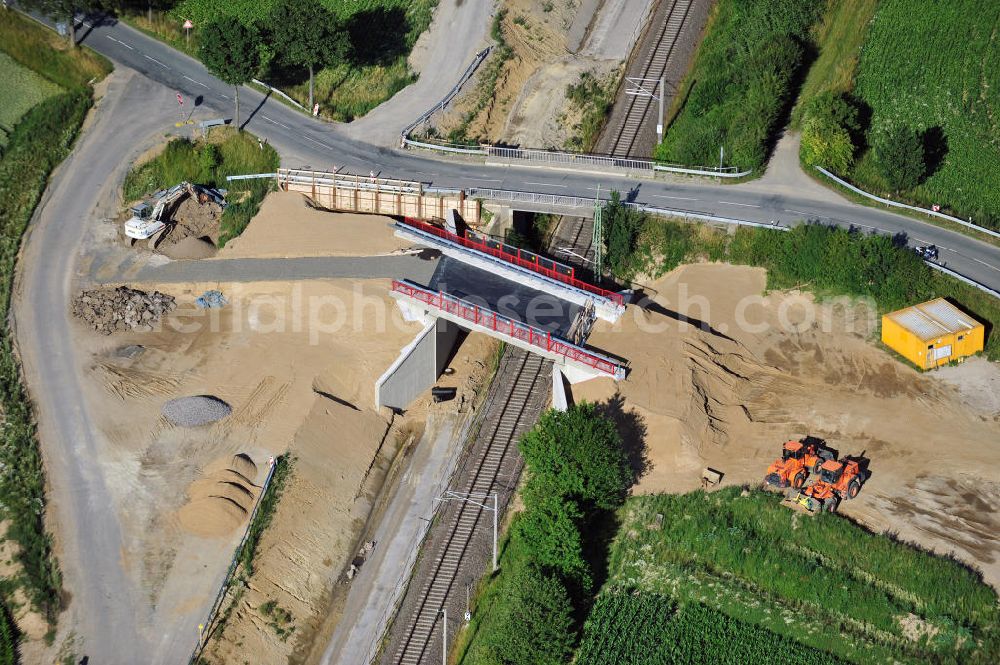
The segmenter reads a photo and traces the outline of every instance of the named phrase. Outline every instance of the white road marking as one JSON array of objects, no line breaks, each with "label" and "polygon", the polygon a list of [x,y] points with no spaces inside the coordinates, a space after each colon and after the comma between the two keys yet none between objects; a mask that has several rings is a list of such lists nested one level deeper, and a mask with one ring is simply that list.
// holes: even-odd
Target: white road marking
[{"label": "white road marking", "polygon": [[762,206],[742,203],[722,201],[719,201],[719,203],[744,207],[759,208]]},{"label": "white road marking", "polygon": [[996,266],[976,258],[972,257],[965,257],[970,259],[988,267],[996,271],[1000,272],[1000,268]]},{"label": "white road marking", "polygon": [[289,127],[288,126],[282,123],[272,119],[266,115],[262,115],[262,118],[267,121],[279,126],[283,127],[287,129]]},{"label": "white road marking", "polygon": [[191,78],[184,74],[184,78],[194,83],[203,87],[208,88],[209,86]]},{"label": "white road marking", "polygon": [[811,213],[792,209],[786,209],[783,211],[795,214],[808,215],[812,215],[816,213]]},{"label": "white road marking", "polygon": [[531,182],[526,182],[523,184],[530,185],[550,187],[566,188],[566,185],[562,185],[549,183]]},{"label": "white road marking", "polygon": [[160,61],[156,59],[144,54],[144,57],[149,60],[154,62],[162,67],[166,69],[170,69],[169,67]]},{"label": "white road marking", "polygon": [[328,145],[304,135],[301,137],[309,141],[327,149],[332,149],[332,147]]},{"label": "white road marking", "polygon": [[482,182],[504,182],[501,180],[493,179],[471,178],[467,178],[468,180]]},{"label": "white road marking", "polygon": [[220,96],[227,100],[231,100],[232,99],[228,96],[224,94],[220,94],[222,95]]},{"label": "white road marking", "polygon": [[107,38],[120,44],[124,46],[130,50],[134,50],[135,49],[131,46],[115,38],[110,35],[106,35]]},{"label": "white road marking", "polygon": [[688,197],[683,197],[664,195],[651,195],[656,198],[660,198],[676,200],[683,200],[696,201],[699,199]]}]

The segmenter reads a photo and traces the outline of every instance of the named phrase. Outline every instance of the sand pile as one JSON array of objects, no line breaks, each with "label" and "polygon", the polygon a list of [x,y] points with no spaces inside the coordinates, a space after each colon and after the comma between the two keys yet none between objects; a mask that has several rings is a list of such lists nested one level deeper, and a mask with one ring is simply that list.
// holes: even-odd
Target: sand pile
[{"label": "sand pile", "polygon": [[197,427],[215,422],[229,415],[232,410],[228,404],[219,398],[208,395],[197,395],[171,400],[164,404],[161,410],[163,415],[174,425],[185,427]]},{"label": "sand pile", "polygon": [[219,258],[265,257],[282,258],[313,256],[367,256],[389,254],[410,245],[395,237],[390,217],[326,211],[313,208],[302,194],[274,191],[266,197],[258,214],[240,236],[228,242]]},{"label": "sand pile", "polygon": [[218,250],[211,240],[201,238],[193,236],[188,236],[175,243],[160,246],[159,251],[170,258],[177,260],[186,260],[210,258],[216,255]]},{"label": "sand pile", "polygon": [[176,306],[174,297],[155,291],[149,293],[122,286],[115,288],[95,289],[81,292],[73,302],[72,308],[73,314],[104,335],[135,330],[152,330],[153,325],[166,313],[173,311]]},{"label": "sand pile", "polygon": [[187,492],[189,500],[178,512],[178,518],[182,527],[189,532],[206,537],[220,537],[228,535],[245,523],[252,511],[260,489],[256,484],[257,466],[246,454],[241,453],[229,458],[224,458],[209,465],[202,477],[193,482]]}]

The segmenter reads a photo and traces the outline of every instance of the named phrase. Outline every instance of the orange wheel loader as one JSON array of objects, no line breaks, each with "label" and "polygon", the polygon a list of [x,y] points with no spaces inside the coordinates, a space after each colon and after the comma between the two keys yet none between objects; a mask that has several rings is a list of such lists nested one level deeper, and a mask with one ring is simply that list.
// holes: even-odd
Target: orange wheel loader
[{"label": "orange wheel loader", "polygon": [[829,460],[824,462],[820,467],[819,479],[812,485],[798,493],[793,502],[812,513],[824,511],[832,512],[836,510],[841,500],[856,498],[868,476],[868,471],[862,470],[857,461],[848,459],[843,461]]},{"label": "orange wheel loader", "polygon": [[769,485],[777,488],[790,488],[799,489],[803,487],[810,472],[818,473],[821,466],[825,461],[835,459],[835,455],[833,451],[825,447],[822,441],[817,439],[809,439],[802,441],[789,441],[784,444],[782,451],[782,457],[774,462],[768,467],[764,480],[765,485]]}]

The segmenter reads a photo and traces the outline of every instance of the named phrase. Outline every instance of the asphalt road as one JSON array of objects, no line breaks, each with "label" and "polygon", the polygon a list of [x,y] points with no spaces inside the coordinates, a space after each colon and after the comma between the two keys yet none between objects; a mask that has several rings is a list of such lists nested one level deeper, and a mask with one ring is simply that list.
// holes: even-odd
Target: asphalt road
[{"label": "asphalt road", "polygon": [[116,212],[115,190],[129,163],[157,136],[166,118],[159,111],[141,112],[144,105],[169,101],[171,93],[153,82],[125,70],[115,73],[71,156],[57,169],[32,222],[18,265],[18,277],[13,305],[13,321],[27,383],[33,398],[48,481],[49,515],[58,524],[56,547],[67,590],[71,590],[70,621],[62,620],[60,629],[75,629],[77,654],[95,664],[182,663],[193,648],[194,634],[191,626],[155,625],[147,594],[134,585],[125,558],[131,548],[120,529],[116,497],[106,475],[115,471],[103,456],[102,437],[93,424],[79,373],[88,359],[76,356],[68,303],[72,294],[75,259],[86,234],[94,227],[87,221]]},{"label": "asphalt road", "polygon": [[[612,188],[629,193],[633,200],[655,206],[699,212],[754,221],[793,224],[810,219],[893,234],[904,233],[915,244],[938,244],[941,263],[995,290],[1000,290],[1000,248],[952,231],[900,215],[856,204],[834,195],[815,195],[813,190],[792,188],[764,190],[757,184],[725,185],[693,180],[674,182],[630,179],[622,176],[575,171],[559,172],[530,168],[488,166],[476,161],[451,161],[426,154],[375,146],[351,137],[352,126],[319,121],[256,91],[244,88],[241,97],[245,126],[278,148],[284,166],[329,169],[341,167],[360,173],[376,172],[384,176],[416,180],[440,187],[505,189],[587,197]],[[184,110],[173,109],[179,119],[197,101],[196,117],[233,116],[233,89],[212,76],[199,62],[121,23],[106,22],[81,29],[82,42],[122,65],[128,66],[181,94],[185,100]],[[414,117],[436,100],[414,100]]]}]

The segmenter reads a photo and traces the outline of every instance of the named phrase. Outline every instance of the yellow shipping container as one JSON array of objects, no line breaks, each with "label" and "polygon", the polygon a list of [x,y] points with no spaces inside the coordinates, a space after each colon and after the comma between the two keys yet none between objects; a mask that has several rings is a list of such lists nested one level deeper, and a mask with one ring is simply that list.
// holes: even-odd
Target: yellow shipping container
[{"label": "yellow shipping container", "polygon": [[887,314],[882,317],[882,341],[891,348],[920,368],[929,369],[982,351],[984,347],[985,329],[984,324],[977,321],[943,298],[939,298]]}]

